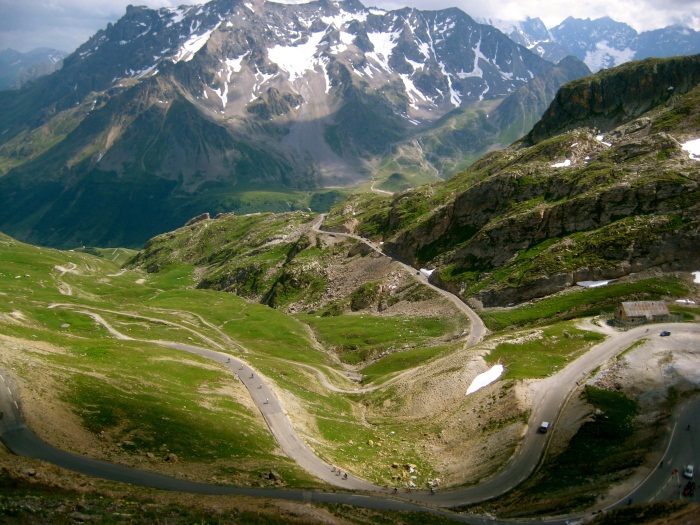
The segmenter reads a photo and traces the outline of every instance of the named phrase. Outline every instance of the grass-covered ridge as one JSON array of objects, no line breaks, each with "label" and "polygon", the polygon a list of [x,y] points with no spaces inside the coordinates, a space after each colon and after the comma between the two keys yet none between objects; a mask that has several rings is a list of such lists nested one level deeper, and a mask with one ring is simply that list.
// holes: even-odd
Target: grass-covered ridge
[{"label": "grass-covered ridge", "polygon": [[[347,393],[355,389],[331,355],[334,349],[315,339],[307,325],[279,310],[225,292],[196,288],[199,276],[196,264],[179,263],[167,257],[177,250],[209,260],[216,251],[211,239],[211,252],[201,252],[186,243],[160,246],[157,272],[148,273],[136,268],[120,268],[116,263],[125,253],[112,250],[60,251],[26,245],[4,235],[0,237],[0,291],[5,299],[0,306],[0,348],[5,366],[15,368],[18,381],[50,392],[44,403],[53,403],[52,413],[63,414],[81,430],[76,435],[98,447],[100,457],[168,471],[164,458],[171,454],[198,475],[245,485],[253,482],[266,469],[275,468],[288,486],[315,486],[311,477],[282,455],[246,391],[230,372],[204,359],[159,345],[157,341],[173,341],[227,352],[246,360],[294,402],[293,418],[306,422],[300,427],[327,461],[351,470],[361,463],[361,474],[378,483],[388,483],[390,471],[380,453],[383,449],[361,446],[369,440],[400,443],[396,429],[406,436],[406,428],[389,423],[369,426],[363,421],[358,397]],[[379,347],[370,341],[373,354],[391,346],[395,358],[410,346],[409,367],[452,350],[435,344],[463,330],[464,319],[443,320],[427,317],[415,326],[396,316],[367,317],[338,315],[320,319],[325,325],[317,334],[345,333],[357,321],[374,326]],[[231,246],[241,250],[272,246],[273,254],[291,217],[253,216],[240,229],[230,228]],[[421,477],[433,476],[434,466],[420,458],[419,448],[404,448],[391,456],[391,462],[421,464]],[[330,391],[320,385],[310,366],[322,373],[341,391]],[[371,378],[380,383],[395,372],[396,365],[374,371]],[[120,341],[100,323],[104,322],[132,340]],[[314,244],[301,259],[307,265],[317,249]],[[28,403],[27,410],[49,410],[48,405]],[[254,246],[249,246],[237,236],[246,236]],[[415,286],[409,286],[406,293],[416,295]],[[409,432],[420,436],[420,425]],[[351,440],[355,447],[342,446]]]},{"label": "grass-covered ridge", "polygon": [[[700,169],[679,144],[697,138],[700,86],[676,95],[672,104],[653,105],[642,115],[636,115],[601,134],[596,128],[580,128],[544,138],[529,147],[524,141],[484,157],[445,183],[435,183],[390,196],[356,196],[331,210],[327,223],[331,227],[344,228],[383,243],[388,252],[413,265],[437,268],[437,283],[467,297],[476,297],[487,306],[502,306],[549,295],[579,281],[617,278],[651,268],[672,268],[693,271],[700,262],[698,250],[694,249],[700,206]],[[637,69],[624,67],[604,73],[624,82],[624,77]],[[664,82],[651,76],[649,82]]]}]

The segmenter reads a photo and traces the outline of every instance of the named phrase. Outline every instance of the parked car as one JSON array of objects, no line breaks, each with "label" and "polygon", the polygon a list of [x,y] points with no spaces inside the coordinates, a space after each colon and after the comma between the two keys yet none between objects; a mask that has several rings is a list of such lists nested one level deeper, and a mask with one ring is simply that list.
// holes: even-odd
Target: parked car
[{"label": "parked car", "polygon": [[695,482],[693,481],[689,481],[686,485],[683,491],[683,495],[686,496],[690,496],[690,497],[694,496],[695,490]]},{"label": "parked car", "polygon": [[687,465],[684,470],[683,472],[683,476],[691,480],[694,476],[694,466],[692,465]]},{"label": "parked car", "polygon": [[670,336],[672,332],[665,330],[660,333],[660,336],[664,337],[666,336]]}]

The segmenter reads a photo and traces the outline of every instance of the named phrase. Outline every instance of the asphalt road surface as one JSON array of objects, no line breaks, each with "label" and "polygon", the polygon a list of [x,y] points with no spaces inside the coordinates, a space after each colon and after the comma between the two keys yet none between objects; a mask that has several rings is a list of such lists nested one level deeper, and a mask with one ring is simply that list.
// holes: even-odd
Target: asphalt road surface
[{"label": "asphalt road surface", "polygon": [[[535,432],[541,420],[552,421],[555,429],[557,415],[572,392],[578,388],[577,381],[605,361],[628,348],[635,341],[648,335],[645,326],[614,336],[597,346],[552,377],[542,381],[534,400],[528,433],[511,462],[501,473],[477,486],[449,491],[439,491],[435,494],[416,492],[396,494],[396,498],[409,498],[416,503],[433,507],[454,507],[493,498],[509,490],[527,478],[538,463],[547,441],[547,436]],[[22,423],[19,401],[6,374],[0,375],[0,408],[4,415],[0,422],[0,437],[7,448],[18,455],[38,458],[88,475],[170,490],[212,494],[259,494],[258,490],[197,483],[185,480],[180,480],[83,457],[54,448],[40,440]],[[347,483],[346,489],[388,493],[387,489],[375,486],[354,476],[342,481],[332,471],[332,467],[318,458],[298,436],[274,394],[264,383],[260,375],[243,362],[216,351],[177,343],[159,342],[177,349],[193,352],[228,366],[245,384],[283,449],[304,468],[331,484]],[[692,422],[700,421],[700,400],[695,400],[676,415],[681,426],[690,424],[692,429],[681,431],[675,427],[664,462],[668,466],[697,460],[699,447],[697,429],[693,429]],[[624,505],[631,498],[635,501],[650,501],[661,498],[677,484],[678,474],[669,480],[668,469],[659,469],[628,497],[621,500],[617,505]],[[305,498],[318,497],[319,492],[274,490],[263,493],[268,497],[288,497],[296,499],[300,493]],[[671,326],[655,325],[656,330],[672,328],[674,334],[688,333],[693,335],[700,334],[700,325],[676,325]],[[366,497],[361,497],[362,502],[369,503]],[[122,335],[113,329],[113,335]],[[346,501],[347,495],[339,500]]]},{"label": "asphalt road surface", "polygon": [[[648,327],[639,327],[610,337],[554,375],[540,382],[535,393],[527,432],[518,450],[504,470],[477,486],[446,491],[389,494],[389,490],[349,474],[347,479],[335,474],[331,465],[319,458],[298,435],[280,402],[261,375],[244,362],[225,353],[192,345],[163,341],[150,342],[197,354],[223,364],[243,382],[282,449],[303,468],[325,482],[348,490],[374,493],[374,496],[335,492],[241,488],[193,482],[138,470],[72,454],[55,448],[40,440],[22,421],[19,400],[6,373],[0,373],[0,408],[4,415],[0,422],[0,438],[9,450],[18,455],[38,458],[87,475],[161,489],[208,494],[243,494],[303,501],[325,501],[392,510],[426,510],[443,513],[438,507],[455,507],[494,498],[510,490],[526,479],[537,466],[551,434],[544,435],[536,432],[541,421],[550,421],[555,432],[557,418],[570,396],[593,370],[612,357],[630,347],[635,341],[648,336]],[[690,430],[680,431],[676,427],[663,462],[681,472],[677,465],[691,461],[698,467],[700,422],[694,431],[692,421],[700,421],[700,399],[686,405],[676,416],[680,426],[691,424]],[[619,501],[616,506],[627,504],[630,498],[638,502],[664,498],[678,487],[679,474],[669,474],[669,468],[658,468],[629,496]],[[458,298],[438,288],[441,293],[446,294],[467,314],[471,312],[474,317],[469,346],[482,338],[486,331],[477,315]],[[654,325],[654,331],[670,330],[675,334],[700,335],[700,324],[674,324],[670,325]],[[103,325],[117,338],[130,339],[113,328],[95,312],[84,312]],[[470,523],[494,522],[483,517],[461,516],[458,520]],[[382,251],[370,243],[374,250]]]},{"label": "asphalt road surface", "polygon": [[700,502],[700,494],[697,489],[693,497],[683,496],[683,490],[689,479],[683,476],[683,471],[688,464],[695,466],[695,482],[698,478],[697,470],[700,465],[700,396],[684,404],[674,417],[672,433],[666,449],[658,464],[658,468],[652,471],[642,484],[626,497],[609,508],[615,508],[626,505],[631,501],[636,502],[671,500]]}]

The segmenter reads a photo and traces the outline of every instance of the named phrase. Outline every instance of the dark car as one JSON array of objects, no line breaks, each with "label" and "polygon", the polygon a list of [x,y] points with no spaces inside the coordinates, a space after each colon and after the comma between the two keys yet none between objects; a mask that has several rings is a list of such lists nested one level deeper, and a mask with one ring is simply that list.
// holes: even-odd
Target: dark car
[{"label": "dark car", "polygon": [[695,490],[695,482],[693,481],[689,481],[686,485],[683,491],[683,495],[686,496],[690,496],[690,497],[694,496]]},{"label": "dark car", "polygon": [[668,331],[665,330],[660,333],[660,336],[664,337],[666,336],[670,336],[672,332]]}]

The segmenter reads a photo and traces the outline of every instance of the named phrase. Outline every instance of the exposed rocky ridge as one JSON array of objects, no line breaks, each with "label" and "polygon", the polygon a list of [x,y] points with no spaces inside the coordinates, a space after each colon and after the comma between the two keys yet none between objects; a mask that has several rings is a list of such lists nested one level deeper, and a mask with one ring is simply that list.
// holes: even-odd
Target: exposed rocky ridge
[{"label": "exposed rocky ridge", "polygon": [[[487,306],[508,304],[554,293],[578,281],[615,278],[652,268],[693,271],[700,266],[700,250],[697,245],[700,202],[700,166],[681,149],[681,142],[697,138],[697,120],[700,114],[700,87],[686,92],[694,74],[691,68],[688,79],[678,75],[692,58],[657,61],[605,73],[606,82],[637,89],[636,71],[643,70],[649,98],[638,97],[634,107],[647,109],[641,117],[614,128],[602,138],[598,129],[582,128],[551,137],[529,147],[516,145],[505,151],[488,156],[451,181],[422,188],[390,198],[354,199],[330,216],[330,222],[350,228],[363,235],[384,240],[385,249],[410,264],[438,268],[430,279],[456,292],[475,297]],[[665,71],[680,88],[671,102],[661,94],[669,86]],[[614,100],[631,100],[635,97],[620,88]],[[352,226],[342,219],[342,214],[352,210],[355,215]],[[573,84],[591,85],[600,75]],[[607,118],[622,121],[624,117],[616,113]]]},{"label": "exposed rocky ridge", "polygon": [[606,131],[635,118],[665,102],[672,98],[688,92],[700,83],[700,54],[668,60],[647,60],[634,62],[624,66],[624,71],[619,69],[605,71],[570,83],[562,87],[541,119],[527,136],[527,143],[534,143],[568,130],[583,126],[595,127]]}]

